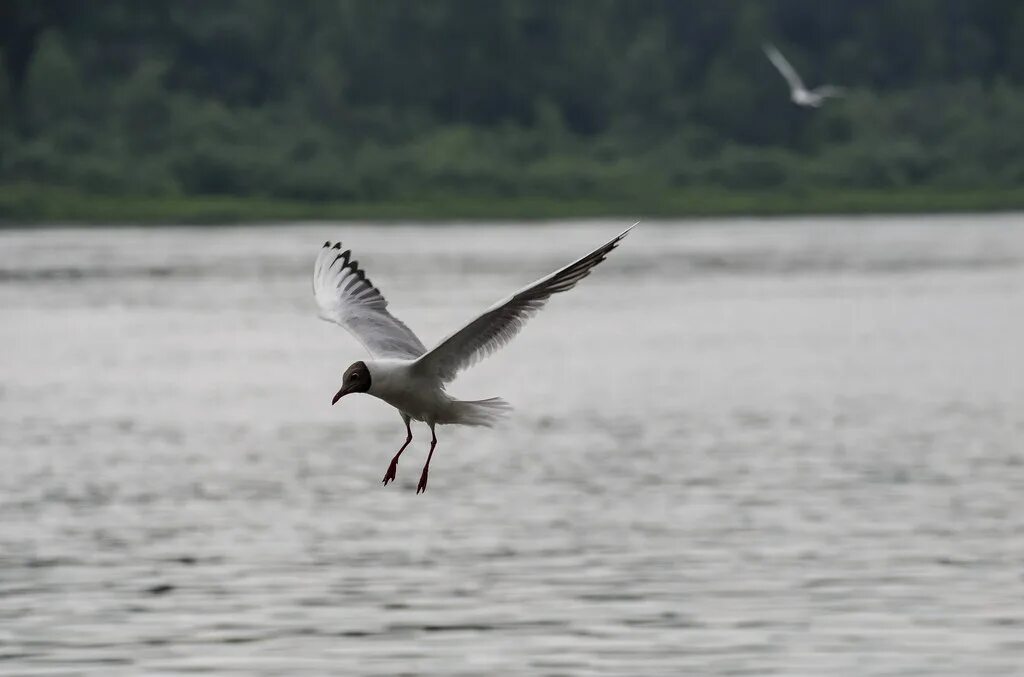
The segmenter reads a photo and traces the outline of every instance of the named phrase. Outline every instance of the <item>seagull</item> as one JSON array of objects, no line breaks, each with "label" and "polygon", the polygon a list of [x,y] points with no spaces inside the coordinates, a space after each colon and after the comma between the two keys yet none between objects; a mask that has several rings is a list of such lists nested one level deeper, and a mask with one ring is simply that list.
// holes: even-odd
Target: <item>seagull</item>
[{"label": "seagull", "polygon": [[842,88],[830,85],[824,85],[812,90],[807,89],[799,75],[785,57],[771,43],[763,45],[763,50],[768,58],[788,83],[791,91],[791,100],[798,106],[819,108],[827,98],[843,96],[844,92]]},{"label": "seagull", "polygon": [[637,224],[633,224],[610,241],[583,257],[536,281],[492,306],[428,351],[413,331],[388,311],[386,298],[370,281],[348,249],[342,251],[341,243],[325,242],[315,262],[313,277],[313,289],[320,317],[345,328],[362,344],[373,359],[355,361],[343,372],[341,389],[332,398],[332,405],[351,393],[366,393],[384,401],[397,409],[406,427],[407,438],[391,461],[383,479],[385,485],[396,479],[398,459],[412,441],[411,420],[426,422],[432,433],[430,449],[417,486],[417,495],[426,490],[430,462],[437,443],[435,425],[451,424],[490,427],[512,409],[501,397],[467,401],[455,399],[445,392],[445,384],[453,380],[459,372],[471,366],[510,342],[520,331],[528,319],[541,310],[553,294],[571,289],[608,255]]}]

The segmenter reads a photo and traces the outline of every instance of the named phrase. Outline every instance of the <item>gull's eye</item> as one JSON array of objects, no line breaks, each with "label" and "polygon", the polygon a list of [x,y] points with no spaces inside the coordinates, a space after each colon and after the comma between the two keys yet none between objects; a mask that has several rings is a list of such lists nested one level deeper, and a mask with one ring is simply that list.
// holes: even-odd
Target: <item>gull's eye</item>
[{"label": "gull's eye", "polygon": [[357,373],[355,372],[351,372],[348,377],[350,381],[353,380],[355,380],[357,377]]}]

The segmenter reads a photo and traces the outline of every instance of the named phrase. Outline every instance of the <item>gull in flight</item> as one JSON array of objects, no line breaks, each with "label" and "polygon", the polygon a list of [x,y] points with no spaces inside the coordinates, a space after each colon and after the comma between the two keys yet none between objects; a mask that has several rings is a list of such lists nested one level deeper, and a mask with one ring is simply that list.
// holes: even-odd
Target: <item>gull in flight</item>
[{"label": "gull in flight", "polygon": [[842,88],[830,85],[824,85],[812,90],[807,89],[799,75],[785,57],[770,42],[762,47],[767,57],[788,83],[791,91],[791,101],[799,106],[819,108],[827,98],[843,96],[844,92]]},{"label": "gull in flight", "polygon": [[344,327],[366,348],[372,359],[354,362],[343,372],[341,388],[333,398],[332,405],[350,393],[366,393],[381,399],[397,409],[405,424],[407,435],[406,441],[394,456],[384,476],[383,483],[395,480],[400,456],[412,440],[411,419],[427,423],[432,433],[430,449],[418,483],[417,494],[426,490],[430,461],[437,443],[435,428],[439,423],[490,427],[511,409],[501,398],[466,401],[456,399],[445,393],[445,384],[453,380],[459,372],[501,348],[517,335],[528,319],[540,311],[553,294],[571,289],[611,252],[637,223],[632,225],[612,240],[583,257],[525,287],[495,304],[428,351],[415,333],[387,310],[387,301],[347,250],[342,251],[341,243],[325,242],[316,260],[313,276],[313,289],[321,318]]}]

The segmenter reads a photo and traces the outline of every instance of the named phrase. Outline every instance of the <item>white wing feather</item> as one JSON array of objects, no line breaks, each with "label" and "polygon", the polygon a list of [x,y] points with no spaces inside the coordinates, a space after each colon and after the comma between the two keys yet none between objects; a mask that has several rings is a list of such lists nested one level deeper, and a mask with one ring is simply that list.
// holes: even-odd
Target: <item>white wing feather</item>
[{"label": "white wing feather", "polygon": [[387,311],[387,302],[379,290],[372,284],[356,261],[351,259],[351,250],[341,251],[341,243],[332,244],[329,240],[323,246],[314,266],[313,289],[322,319],[338,324],[350,332],[374,358],[391,358],[414,359],[425,353],[425,348],[414,332]]},{"label": "white wing feather", "polygon": [[785,78],[792,91],[806,91],[806,88],[802,80],[793,67],[777,48],[770,44],[765,44],[763,47],[765,54],[780,73]]},{"label": "white wing feather", "polygon": [[497,303],[461,329],[440,342],[437,346],[417,360],[412,368],[445,382],[451,381],[460,372],[507,344],[521,331],[527,320],[539,311],[553,294],[571,289],[611,252],[636,224],[632,225],[611,241],[587,255],[524,288],[511,296]]},{"label": "white wing feather", "polygon": [[812,90],[811,93],[822,98],[835,98],[844,96],[846,92],[845,88],[831,85],[824,85]]}]

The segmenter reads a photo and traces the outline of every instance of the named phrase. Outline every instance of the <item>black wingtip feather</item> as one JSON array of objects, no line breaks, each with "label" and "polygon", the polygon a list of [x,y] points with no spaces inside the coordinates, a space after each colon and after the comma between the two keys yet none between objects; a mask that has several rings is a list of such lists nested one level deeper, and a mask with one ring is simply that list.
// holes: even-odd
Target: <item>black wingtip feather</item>
[{"label": "black wingtip feather", "polygon": [[341,246],[341,242],[339,241],[333,245],[333,249],[339,249],[340,251]]}]

